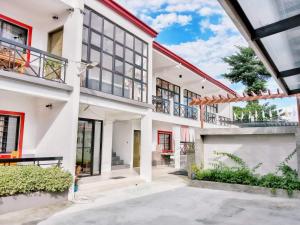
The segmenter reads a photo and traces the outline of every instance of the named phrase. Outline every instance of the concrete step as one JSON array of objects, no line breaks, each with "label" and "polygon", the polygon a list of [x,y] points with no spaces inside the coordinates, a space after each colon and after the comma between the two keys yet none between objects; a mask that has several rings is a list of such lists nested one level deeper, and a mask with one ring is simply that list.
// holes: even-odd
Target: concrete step
[{"label": "concrete step", "polygon": [[119,161],[120,159],[120,157],[118,156],[112,156],[112,161]]},{"label": "concrete step", "polygon": [[122,164],[124,165],[116,165],[112,166],[111,170],[112,169],[113,170],[126,169],[130,168],[130,165],[126,164]]},{"label": "concrete step", "polygon": [[114,160],[116,161],[112,161],[112,166],[119,165],[124,165],[124,160]]}]

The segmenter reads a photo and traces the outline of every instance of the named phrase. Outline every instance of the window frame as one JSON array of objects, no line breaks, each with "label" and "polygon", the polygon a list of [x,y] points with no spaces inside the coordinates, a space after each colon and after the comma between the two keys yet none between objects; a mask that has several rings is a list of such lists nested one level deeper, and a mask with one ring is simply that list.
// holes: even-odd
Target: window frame
[{"label": "window frame", "polygon": [[[122,92],[122,97],[129,99],[125,93],[125,79],[130,79],[132,83],[132,89],[130,99],[134,100],[135,92],[134,94],[135,84],[137,81],[141,87],[146,87],[146,92],[143,92],[143,88],[140,89],[141,97],[138,101],[147,103],[149,99],[148,94],[148,87],[149,79],[148,75],[149,65],[149,44],[129,31],[119,25],[96,11],[85,5],[85,10],[89,10],[88,17],[88,24],[83,23],[83,27],[87,29],[88,34],[88,40],[87,42],[83,40],[82,45],[87,45],[87,56],[86,60],[82,58],[82,62],[90,63],[90,53],[91,49],[96,49],[100,55],[100,59],[99,66],[100,70],[99,79],[99,86],[97,90],[102,92],[102,87],[103,59],[103,54],[106,54],[112,57],[113,62],[111,70],[106,68],[104,70],[110,71],[113,75],[112,84],[112,90],[110,94],[118,96],[121,96],[114,93],[114,79],[115,75],[119,75],[123,77]],[[102,27],[101,32],[91,27],[91,23],[92,13],[102,18]],[[101,36],[101,42],[100,46],[95,46],[91,44],[91,34],[92,32],[96,33]],[[104,32],[104,24],[106,20],[113,25],[113,37],[108,36]],[[105,51],[103,47],[105,38],[113,42],[112,49],[112,53]],[[126,63],[133,67],[133,77],[126,76],[125,69]],[[133,61],[131,62],[125,59],[125,54],[127,49],[133,52]],[[126,36],[129,35],[133,37],[133,48],[126,46]],[[123,74],[116,70],[116,60],[123,62]],[[142,53],[136,52],[135,39],[141,42],[142,49]],[[118,29],[124,32],[122,44],[119,40],[118,41],[116,32]],[[88,79],[89,81],[89,71],[87,71],[85,75],[85,81],[83,86],[89,89]],[[116,47],[120,45],[123,49],[123,55],[121,56],[116,54]],[[136,69],[141,70],[141,79],[135,79],[135,73]],[[135,62],[136,55],[141,57],[141,65],[137,65]],[[143,66],[143,58],[146,58],[147,65]],[[147,51],[147,56],[143,55],[143,51]],[[146,81],[142,78],[146,77]],[[145,45],[147,49],[145,50],[144,47]],[[147,76],[142,76],[145,74]]]},{"label": "window frame", "polygon": [[[2,20],[6,22],[22,28],[27,30],[27,41],[26,45],[30,47],[31,47],[32,41],[32,26],[30,26],[26,24],[14,19],[4,15],[0,13],[0,20]],[[27,62],[30,62],[30,52],[28,52],[27,55]],[[0,36],[2,36],[2,33],[0,28]]]},{"label": "window frame", "polygon": [[[16,151],[18,152],[18,157],[20,157],[22,156],[23,140],[24,132],[25,114],[24,112],[16,112],[12,111],[0,110],[0,115],[2,116],[6,116],[19,117],[19,125],[18,142]],[[0,152],[0,158],[11,158],[12,153],[10,152]]]},{"label": "window frame", "polygon": [[[160,142],[160,136],[162,135],[166,136],[164,135],[169,135],[169,148],[171,149],[165,149],[165,142],[164,144],[163,142],[164,146],[162,150],[161,148],[162,153],[172,153],[174,151],[173,148],[173,143],[172,139],[174,137],[172,137],[173,135],[171,131],[168,131],[158,130],[157,135],[157,142],[159,146],[163,143],[161,143]],[[164,139],[165,141],[165,138]]]},{"label": "window frame", "polygon": [[[180,91],[181,93],[181,87],[178,85],[176,85],[170,82],[165,80],[158,77],[156,79],[156,96],[161,97],[162,99],[166,99],[162,97],[162,91],[167,91],[168,93],[168,98],[173,97],[173,100],[175,100],[174,97],[176,95],[180,96],[179,97],[179,101],[175,101],[173,102],[176,103],[180,104],[181,102],[181,96]],[[168,86],[168,89],[164,88],[162,84],[162,82],[166,82]],[[159,96],[157,94],[159,89],[161,89],[161,95]],[[170,90],[170,85],[173,85],[173,91]],[[175,92],[175,88],[177,87],[179,91],[180,92]],[[158,81],[160,80],[160,85],[158,85]],[[167,99],[165,100],[170,100],[168,99]]]}]

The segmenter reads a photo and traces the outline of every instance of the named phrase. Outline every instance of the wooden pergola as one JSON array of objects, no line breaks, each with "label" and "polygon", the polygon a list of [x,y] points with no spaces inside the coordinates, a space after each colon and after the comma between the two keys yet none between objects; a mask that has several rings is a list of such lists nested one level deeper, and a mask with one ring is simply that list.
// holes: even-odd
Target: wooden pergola
[{"label": "wooden pergola", "polygon": [[251,92],[251,96],[245,93],[244,92],[243,95],[234,94],[234,95],[227,94],[226,96],[222,95],[221,94],[217,96],[213,95],[210,97],[197,98],[193,98],[189,105],[192,106],[199,106],[200,110],[200,118],[201,128],[205,127],[204,126],[204,120],[205,106],[208,105],[216,104],[231,103],[236,102],[253,101],[267,99],[285,98],[288,97],[295,97],[297,98],[298,118],[298,122],[300,122],[300,94],[288,95],[284,93],[281,93],[277,88],[277,92],[273,93],[269,90],[266,92],[259,91],[261,92],[258,94]]}]

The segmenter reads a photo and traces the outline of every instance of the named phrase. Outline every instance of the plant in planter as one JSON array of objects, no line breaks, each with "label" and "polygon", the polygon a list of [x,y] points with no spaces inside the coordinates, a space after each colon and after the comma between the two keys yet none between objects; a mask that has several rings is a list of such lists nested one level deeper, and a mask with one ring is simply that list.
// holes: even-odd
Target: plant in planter
[{"label": "plant in planter", "polygon": [[[262,164],[261,162],[251,169],[247,165],[244,160],[235,155],[229,153],[223,152],[218,152],[214,153],[218,156],[212,164],[213,168],[211,169],[201,169],[193,167],[193,170],[195,174],[195,178],[199,180],[218,182],[226,183],[239,184],[271,188],[271,192],[274,194],[276,193],[276,189],[285,189],[290,197],[294,190],[300,190],[300,181],[298,177],[297,171],[293,169],[288,165],[288,161],[295,155],[296,151],[294,151],[284,159],[284,161],[278,165],[276,173],[270,173],[263,176],[260,176],[254,173]],[[229,166],[222,161],[221,162],[221,157],[225,157],[224,156],[228,157],[233,163],[234,161],[234,166]]]},{"label": "plant in planter", "polygon": [[73,181],[72,176],[69,172],[64,171],[58,167],[54,167],[44,168],[33,165],[28,166],[0,166],[0,196],[9,196],[19,194],[25,194],[33,192],[41,192],[56,193],[63,192],[69,189]]}]

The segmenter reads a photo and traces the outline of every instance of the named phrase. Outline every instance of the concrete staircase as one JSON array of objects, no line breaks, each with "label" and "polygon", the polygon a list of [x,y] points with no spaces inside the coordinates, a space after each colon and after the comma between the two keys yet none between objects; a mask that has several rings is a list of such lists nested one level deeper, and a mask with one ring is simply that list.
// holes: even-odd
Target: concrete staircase
[{"label": "concrete staircase", "polygon": [[127,164],[124,164],[124,160],[120,159],[120,156],[117,155],[116,152],[113,151],[112,154],[112,170],[115,170],[128,168],[131,166]]}]

